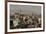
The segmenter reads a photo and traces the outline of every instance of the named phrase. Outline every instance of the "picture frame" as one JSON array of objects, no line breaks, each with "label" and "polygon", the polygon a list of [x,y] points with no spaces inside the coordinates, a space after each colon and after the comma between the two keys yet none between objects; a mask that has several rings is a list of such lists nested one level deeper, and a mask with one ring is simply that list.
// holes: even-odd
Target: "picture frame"
[{"label": "picture frame", "polygon": [[[40,32],[45,30],[45,4],[43,2],[27,2],[27,1],[7,1],[7,0],[5,1],[5,34],[8,33]],[[40,8],[40,9],[38,8],[40,10],[40,9],[43,9],[41,11],[42,13],[41,15],[42,15],[42,29],[40,31],[39,28],[36,29],[30,29],[31,28],[27,29],[25,28],[25,29],[19,29],[18,30],[16,29],[16,30],[13,29],[13,30],[10,30],[9,27],[10,26],[9,24],[11,23],[8,24],[8,20],[11,20],[9,19],[10,16],[8,17],[9,13],[10,13],[9,8],[10,5],[18,5],[19,6],[19,5],[30,5],[30,6],[36,6],[37,5],[37,6],[41,6],[42,8]],[[19,12],[21,8],[19,8]],[[25,8],[25,11],[26,11],[26,8]],[[23,10],[23,8],[22,9]],[[36,8],[35,9],[36,10]],[[26,7],[26,6],[25,7]],[[13,8],[13,7],[12,7]],[[11,10],[11,9],[10,9]],[[18,9],[17,9],[18,10]],[[9,29],[9,30],[8,29]],[[38,30],[37,29],[38,29]],[[14,30],[14,31],[13,30]],[[32,30],[32,31],[31,31]],[[17,31],[17,32],[16,32]]]}]

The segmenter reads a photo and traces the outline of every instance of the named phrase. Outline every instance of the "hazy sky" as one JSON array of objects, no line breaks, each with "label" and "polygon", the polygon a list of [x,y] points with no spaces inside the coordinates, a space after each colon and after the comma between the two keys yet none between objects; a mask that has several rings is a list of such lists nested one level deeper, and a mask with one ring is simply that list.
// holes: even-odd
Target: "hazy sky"
[{"label": "hazy sky", "polygon": [[15,13],[15,12],[19,13],[21,10],[21,14],[25,14],[30,15],[33,13],[33,14],[40,15],[41,11],[41,6],[37,6],[25,5],[10,5],[10,13],[11,15]]}]

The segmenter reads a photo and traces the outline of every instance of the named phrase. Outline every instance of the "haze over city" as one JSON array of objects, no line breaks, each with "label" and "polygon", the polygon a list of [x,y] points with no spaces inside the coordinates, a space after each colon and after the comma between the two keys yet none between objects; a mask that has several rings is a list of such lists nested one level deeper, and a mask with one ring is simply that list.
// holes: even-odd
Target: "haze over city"
[{"label": "haze over city", "polygon": [[13,15],[16,11],[16,13],[20,13],[21,10],[21,14],[33,15],[32,14],[32,13],[36,15],[40,15],[41,13],[41,6],[37,6],[25,5],[10,5],[10,14]]}]

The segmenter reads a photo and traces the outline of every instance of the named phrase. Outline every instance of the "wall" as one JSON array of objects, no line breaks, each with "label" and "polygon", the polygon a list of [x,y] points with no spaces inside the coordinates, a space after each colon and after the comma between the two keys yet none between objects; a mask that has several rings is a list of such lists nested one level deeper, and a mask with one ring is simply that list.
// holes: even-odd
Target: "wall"
[{"label": "wall", "polygon": [[[5,2],[4,2],[5,0],[0,0],[0,34],[4,34],[5,32],[4,30],[5,30],[5,18],[4,17],[5,17],[5,9],[4,9],[5,8],[4,6],[6,5],[4,5]],[[46,27],[45,27],[45,31],[43,32],[16,33],[16,34],[45,34],[46,33]],[[44,2],[46,3],[46,0],[25,0],[25,1]],[[45,21],[45,26],[46,26],[46,21]],[[46,10],[45,13],[46,13]],[[46,17],[46,14],[45,17]],[[46,18],[45,19],[46,20]],[[45,6],[46,6],[46,5]],[[46,8],[46,7],[45,8]]]}]

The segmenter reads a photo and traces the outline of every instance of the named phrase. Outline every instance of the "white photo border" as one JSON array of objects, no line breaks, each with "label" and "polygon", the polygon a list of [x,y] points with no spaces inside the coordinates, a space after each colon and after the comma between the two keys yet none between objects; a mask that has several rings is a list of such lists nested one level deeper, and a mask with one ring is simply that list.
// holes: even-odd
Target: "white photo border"
[{"label": "white photo border", "polygon": [[[7,17],[8,15],[7,20],[7,32],[13,32],[24,31],[32,31],[39,30],[43,30],[43,9],[43,4],[35,4],[29,3],[31,4],[27,3],[18,3],[14,2],[16,3],[12,2],[8,2],[7,5]],[[42,22],[41,26],[42,26],[41,28],[35,28],[23,29],[10,29],[10,22],[9,24],[10,20],[10,4],[15,5],[30,5],[37,6],[41,6],[41,13],[42,17],[40,18],[42,18]]]}]

